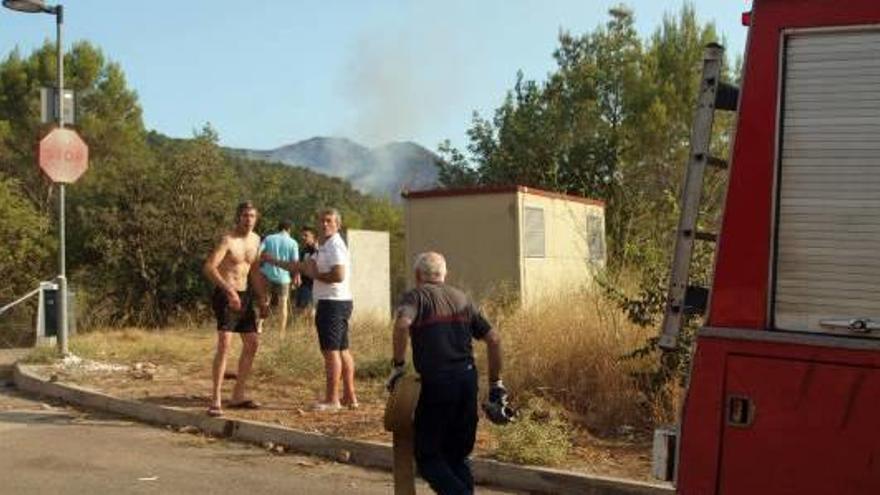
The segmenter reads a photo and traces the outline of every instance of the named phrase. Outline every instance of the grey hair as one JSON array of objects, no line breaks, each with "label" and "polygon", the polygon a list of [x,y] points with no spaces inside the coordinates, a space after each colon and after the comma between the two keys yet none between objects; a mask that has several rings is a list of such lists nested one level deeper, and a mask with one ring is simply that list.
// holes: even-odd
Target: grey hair
[{"label": "grey hair", "polygon": [[329,207],[322,209],[318,212],[318,218],[320,218],[328,215],[336,217],[337,224],[342,225],[342,216],[336,208]]},{"label": "grey hair", "polygon": [[414,271],[419,274],[420,278],[425,281],[436,282],[443,281],[447,275],[446,260],[440,253],[434,252],[424,252],[417,255],[414,262]]}]

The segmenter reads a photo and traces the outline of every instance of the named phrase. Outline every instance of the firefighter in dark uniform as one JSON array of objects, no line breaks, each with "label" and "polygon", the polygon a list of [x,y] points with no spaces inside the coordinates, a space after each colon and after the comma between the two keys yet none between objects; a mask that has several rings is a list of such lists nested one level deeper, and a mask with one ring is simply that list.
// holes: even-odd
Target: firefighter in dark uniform
[{"label": "firefighter in dark uniform", "polygon": [[504,413],[507,402],[507,394],[500,377],[502,365],[500,336],[463,292],[444,283],[446,275],[445,259],[439,253],[429,252],[418,255],[415,262],[416,287],[404,294],[396,311],[393,341],[393,369],[387,383],[389,391],[404,373],[407,339],[412,338],[413,364],[421,379],[421,390],[414,421],[414,454],[419,473],[438,494],[472,494],[474,484],[468,458],[473,449],[478,419],[478,378],[472,350],[472,338],[486,342],[488,353],[489,403],[484,406],[491,420],[505,423]]}]

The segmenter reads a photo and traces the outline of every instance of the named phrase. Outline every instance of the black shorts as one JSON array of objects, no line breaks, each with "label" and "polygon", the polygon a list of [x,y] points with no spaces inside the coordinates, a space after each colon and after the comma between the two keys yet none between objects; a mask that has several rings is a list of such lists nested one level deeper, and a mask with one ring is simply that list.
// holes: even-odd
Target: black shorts
[{"label": "black shorts", "polygon": [[301,286],[296,289],[295,294],[295,307],[299,309],[303,309],[308,307],[312,305],[312,290],[311,286]]},{"label": "black shorts", "polygon": [[322,351],[331,350],[346,350],[349,346],[348,334],[349,326],[349,320],[351,316],[353,307],[352,301],[324,300],[319,300],[316,308],[315,321],[318,334],[320,347]]},{"label": "black shorts", "polygon": [[236,311],[229,307],[228,298],[225,292],[216,287],[212,297],[212,305],[217,322],[217,331],[223,331],[243,333],[257,332],[256,315],[253,304],[253,297],[249,291],[239,291],[238,294],[241,301],[241,310]]}]

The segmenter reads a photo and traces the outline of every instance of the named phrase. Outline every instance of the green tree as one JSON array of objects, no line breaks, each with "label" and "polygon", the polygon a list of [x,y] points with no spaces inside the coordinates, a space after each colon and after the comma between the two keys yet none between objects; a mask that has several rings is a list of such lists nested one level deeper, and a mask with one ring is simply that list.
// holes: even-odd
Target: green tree
[{"label": "green tree", "polygon": [[470,181],[485,184],[521,184],[563,192],[599,198],[606,200],[612,259],[617,260],[625,242],[627,205],[622,191],[621,163],[635,114],[633,89],[639,85],[641,44],[635,31],[632,13],[624,8],[612,9],[610,22],[591,33],[578,37],[563,32],[559,39],[560,45],[554,54],[558,68],[544,84],[526,80],[519,73],[516,83],[490,121],[476,115],[468,132],[471,163],[457,150],[445,143],[439,150],[444,159],[440,169],[440,178],[447,185]]},{"label": "green tree", "polygon": [[22,194],[41,212],[46,213],[51,205],[51,199],[49,185],[36,168],[34,150],[41,133],[39,122],[39,87],[55,79],[43,78],[46,74],[39,69],[49,62],[49,45],[47,45],[24,60],[18,50],[13,50],[0,64],[0,127],[4,128],[0,135],[0,171],[10,177],[15,177]]},{"label": "green tree", "polygon": [[45,270],[45,265],[42,261],[49,257],[50,252],[46,247],[49,235],[47,219],[36,210],[28,199],[23,196],[17,183],[13,180],[0,175],[0,235],[5,247],[0,252],[0,273],[4,274],[0,281],[0,301],[8,302],[35,288],[40,277],[49,278],[50,273]]},{"label": "green tree", "polygon": [[[89,274],[95,302],[101,301],[102,315],[108,323],[160,326],[167,325],[172,318],[192,310],[203,300],[207,289],[201,274],[201,264],[223,230],[232,225],[234,206],[238,198],[232,173],[216,143],[216,135],[207,127],[192,140],[163,143],[152,147],[138,160],[118,162],[100,173],[100,182],[86,192],[90,195],[78,210],[83,239],[84,277]],[[101,267],[100,273],[94,273],[96,265]]]},{"label": "green tree", "polygon": [[[447,186],[482,184],[520,184],[602,199],[606,202],[606,221],[611,267],[618,268],[650,260],[653,265],[666,261],[677,216],[676,205],[687,147],[704,44],[717,39],[713,26],[698,24],[693,8],[685,5],[677,18],[669,15],[648,42],[643,42],[635,32],[633,12],[622,6],[610,10],[608,23],[579,37],[563,31],[554,55],[558,68],[542,83],[524,80],[522,74],[490,121],[476,114],[468,133],[467,156],[446,142],[441,145],[440,181]],[[717,217],[723,181],[709,178],[707,218]],[[721,119],[715,130],[720,137],[715,149],[722,154],[731,120]]]}]

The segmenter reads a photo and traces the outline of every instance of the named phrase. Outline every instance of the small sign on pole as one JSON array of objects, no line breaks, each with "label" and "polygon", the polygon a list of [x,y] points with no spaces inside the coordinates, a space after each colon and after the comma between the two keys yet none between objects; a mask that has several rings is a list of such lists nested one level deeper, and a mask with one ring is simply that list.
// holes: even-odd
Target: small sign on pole
[{"label": "small sign on pole", "polygon": [[76,132],[67,128],[55,128],[40,141],[39,148],[39,166],[42,170],[54,183],[73,183],[88,169],[88,147]]},{"label": "small sign on pole", "polygon": [[[58,114],[59,104],[57,87],[40,87],[41,107],[41,123],[45,124],[58,122]],[[63,92],[64,100],[63,111],[65,124],[75,124],[75,106],[76,100],[74,91],[66,88]]]}]

